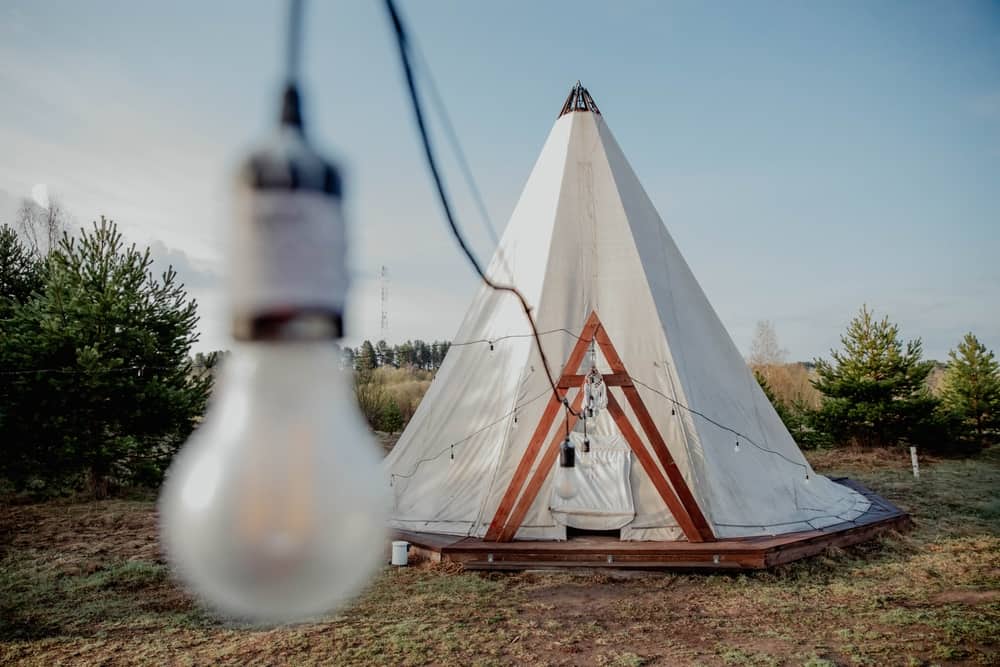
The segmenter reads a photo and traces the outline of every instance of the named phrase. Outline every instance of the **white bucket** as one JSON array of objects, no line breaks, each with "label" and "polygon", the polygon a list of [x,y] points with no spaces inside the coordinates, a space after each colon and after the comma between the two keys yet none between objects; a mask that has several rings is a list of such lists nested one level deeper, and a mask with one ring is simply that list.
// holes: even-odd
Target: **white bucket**
[{"label": "white bucket", "polygon": [[408,553],[409,543],[405,541],[392,541],[392,551],[391,564],[395,566],[406,566],[408,563]]}]

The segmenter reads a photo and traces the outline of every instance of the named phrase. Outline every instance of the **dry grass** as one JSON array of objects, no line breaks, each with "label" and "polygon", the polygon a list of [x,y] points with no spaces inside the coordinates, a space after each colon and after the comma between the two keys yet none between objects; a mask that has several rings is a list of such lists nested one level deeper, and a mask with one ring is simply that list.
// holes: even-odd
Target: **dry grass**
[{"label": "dry grass", "polygon": [[0,664],[291,664],[488,665],[492,664],[611,665],[870,665],[999,664],[997,639],[1000,634],[1000,453],[995,449],[972,461],[923,461],[923,479],[914,482],[905,454],[848,452],[815,454],[813,463],[822,470],[853,475],[913,513],[916,526],[911,533],[819,557],[773,571],[739,575],[662,573],[618,578],[610,574],[570,573],[505,575],[464,573],[451,568],[421,567],[385,571],[353,608],[336,617],[297,626],[266,630],[228,626],[202,612],[172,584],[156,550],[153,503],[116,501],[82,504],[49,504],[0,508]]}]

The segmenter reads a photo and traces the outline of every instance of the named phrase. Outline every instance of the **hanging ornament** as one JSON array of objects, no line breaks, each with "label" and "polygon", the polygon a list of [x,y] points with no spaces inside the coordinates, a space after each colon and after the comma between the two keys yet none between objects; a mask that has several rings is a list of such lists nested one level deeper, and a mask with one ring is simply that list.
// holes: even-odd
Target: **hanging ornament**
[{"label": "hanging ornament", "polygon": [[604,382],[603,377],[596,367],[592,367],[586,377],[584,385],[585,399],[584,403],[587,416],[594,417],[602,410],[606,408],[608,403],[606,386]]}]

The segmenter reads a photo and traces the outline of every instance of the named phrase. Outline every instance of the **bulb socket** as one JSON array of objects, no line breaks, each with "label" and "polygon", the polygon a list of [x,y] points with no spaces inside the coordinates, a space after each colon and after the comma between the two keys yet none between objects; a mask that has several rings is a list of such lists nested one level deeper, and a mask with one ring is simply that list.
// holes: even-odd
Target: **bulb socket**
[{"label": "bulb socket", "polygon": [[341,313],[320,309],[296,308],[283,311],[266,312],[243,317],[234,317],[232,333],[234,338],[241,341],[304,341],[335,340],[343,337],[343,321]]},{"label": "bulb socket", "polygon": [[560,457],[559,461],[560,467],[567,468],[575,467],[575,448],[571,441],[567,438],[562,444],[560,448]]}]

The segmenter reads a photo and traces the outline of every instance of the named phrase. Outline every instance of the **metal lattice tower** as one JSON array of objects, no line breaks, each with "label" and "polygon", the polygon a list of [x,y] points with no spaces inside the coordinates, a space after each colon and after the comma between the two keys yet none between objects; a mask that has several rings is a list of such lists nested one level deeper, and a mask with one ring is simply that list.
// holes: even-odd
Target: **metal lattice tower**
[{"label": "metal lattice tower", "polygon": [[387,269],[386,265],[382,265],[379,273],[380,281],[381,325],[380,323],[381,336],[381,340],[388,340],[388,290],[389,282]]}]

